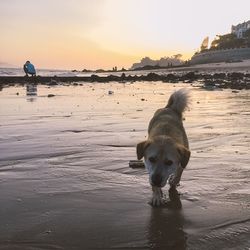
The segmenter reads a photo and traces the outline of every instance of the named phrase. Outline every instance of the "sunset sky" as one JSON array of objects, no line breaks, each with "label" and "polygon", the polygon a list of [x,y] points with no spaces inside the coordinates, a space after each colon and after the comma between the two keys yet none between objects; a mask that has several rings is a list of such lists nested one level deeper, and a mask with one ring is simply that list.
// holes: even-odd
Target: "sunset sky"
[{"label": "sunset sky", "polygon": [[102,68],[107,69],[115,66],[129,68],[135,62],[139,62],[142,57],[148,56],[155,59],[180,53],[187,59],[198,49],[204,37],[209,36],[211,41],[217,34],[230,33],[231,25],[250,20],[250,0],[231,1],[227,0],[212,0],[208,1],[192,0],[0,0],[0,28],[1,32],[0,47],[0,66],[12,66],[21,67],[26,60],[32,61],[37,68],[70,69],[95,69]]}]

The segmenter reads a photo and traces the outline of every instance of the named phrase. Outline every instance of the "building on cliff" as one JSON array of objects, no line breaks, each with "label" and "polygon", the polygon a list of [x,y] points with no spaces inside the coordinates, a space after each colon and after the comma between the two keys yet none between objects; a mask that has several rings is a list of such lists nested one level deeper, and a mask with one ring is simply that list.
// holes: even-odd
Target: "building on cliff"
[{"label": "building on cliff", "polygon": [[231,33],[236,35],[238,39],[239,38],[242,38],[244,34],[244,32],[246,32],[249,28],[250,30],[250,20],[246,22],[244,22],[234,26],[233,24],[231,28]]}]

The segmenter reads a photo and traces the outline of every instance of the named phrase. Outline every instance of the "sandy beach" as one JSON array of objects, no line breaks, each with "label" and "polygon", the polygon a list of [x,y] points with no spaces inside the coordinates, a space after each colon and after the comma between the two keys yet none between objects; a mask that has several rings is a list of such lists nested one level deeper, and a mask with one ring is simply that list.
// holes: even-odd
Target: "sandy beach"
[{"label": "sandy beach", "polygon": [[[158,82],[130,82],[124,83],[110,82],[108,83],[84,83],[80,86],[53,86],[37,85],[37,95],[27,95],[26,86],[15,86],[3,88],[0,92],[0,249],[20,250],[47,249],[87,249],[194,249],[232,249],[247,250],[250,246],[250,162],[249,158],[250,138],[250,90],[233,91],[229,89],[209,91],[183,83],[173,84]],[[191,158],[178,189],[182,208],[171,206],[153,208],[148,204],[151,194],[147,173],[144,169],[129,169],[129,160],[136,160],[135,146],[147,136],[147,125],[155,110],[164,106],[172,92],[183,87],[190,89],[192,100],[190,110],[186,112],[184,124],[190,142]],[[168,196],[168,187],[164,187],[164,193]],[[48,99],[49,94],[55,95]]]}]

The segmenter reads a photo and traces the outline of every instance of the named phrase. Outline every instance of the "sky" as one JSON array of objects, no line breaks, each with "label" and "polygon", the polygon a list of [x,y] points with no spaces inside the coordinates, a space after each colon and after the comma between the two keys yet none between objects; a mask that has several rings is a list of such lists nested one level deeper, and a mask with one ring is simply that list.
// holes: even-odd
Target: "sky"
[{"label": "sky", "polygon": [[217,34],[229,34],[233,25],[250,20],[250,0],[239,0],[235,1],[225,0],[212,0],[208,1],[192,0],[0,0],[0,66],[22,67],[26,60],[30,60],[37,68],[50,69],[109,69],[115,66],[129,68],[143,57],[147,56],[153,59],[158,59],[176,54],[182,54],[184,59],[189,59],[200,46],[203,39],[208,35],[212,41]]}]

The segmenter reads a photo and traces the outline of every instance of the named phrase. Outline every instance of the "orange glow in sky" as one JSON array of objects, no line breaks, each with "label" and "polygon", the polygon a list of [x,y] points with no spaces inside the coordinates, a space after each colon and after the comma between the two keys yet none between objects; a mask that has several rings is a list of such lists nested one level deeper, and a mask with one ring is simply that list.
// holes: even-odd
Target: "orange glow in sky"
[{"label": "orange glow in sky", "polygon": [[134,62],[139,62],[142,57],[148,56],[154,59],[179,53],[183,54],[184,59],[189,59],[200,45],[204,37],[209,36],[211,41],[217,34],[230,33],[231,25],[249,20],[250,1],[244,0],[238,0],[236,5],[234,1],[222,0],[210,0],[207,5],[197,0],[184,1],[180,0],[92,0],[75,0],[71,1],[63,0],[0,0],[0,25],[1,29],[0,50],[0,67],[7,65],[21,67],[26,60],[32,61],[38,68],[71,69],[96,69],[100,68],[109,69],[115,66],[129,68]]}]

